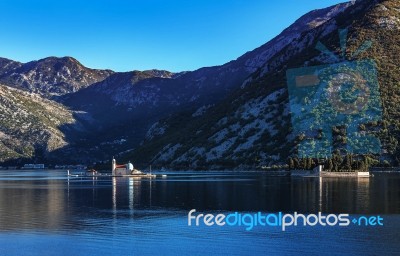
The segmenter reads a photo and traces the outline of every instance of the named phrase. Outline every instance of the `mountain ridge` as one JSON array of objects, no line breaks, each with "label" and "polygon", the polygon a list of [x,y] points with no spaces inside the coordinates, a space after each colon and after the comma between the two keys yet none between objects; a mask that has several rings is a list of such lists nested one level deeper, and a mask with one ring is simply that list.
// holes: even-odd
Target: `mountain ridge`
[{"label": "mountain ridge", "polygon": [[[47,98],[49,98],[55,95],[61,95],[79,90],[101,80],[103,80],[114,72],[110,70],[103,70],[91,69],[84,66],[78,61],[71,57],[49,57],[25,63],[16,62],[11,60],[4,59],[0,62],[0,67],[2,67],[2,71],[0,73],[0,82],[9,86],[31,92],[37,93]],[[7,66],[1,66],[1,62],[7,63],[8,62]],[[11,66],[11,67],[4,70],[5,68]]]},{"label": "mountain ridge", "polygon": [[[398,32],[400,24],[398,9],[399,2],[387,0],[388,1],[358,1],[348,9],[322,25],[305,32],[274,56],[261,68],[257,70],[240,90],[233,93],[221,103],[206,110],[203,116],[194,116],[189,113],[161,121],[158,125],[163,131],[161,135],[157,134],[144,141],[140,148],[125,157],[146,164],[179,168],[242,168],[246,167],[255,168],[265,165],[283,164],[289,156],[296,156],[296,145],[300,140],[299,134],[294,134],[291,127],[286,80],[286,69],[332,63],[329,57],[314,48],[320,40],[335,53],[341,51],[337,29],[349,28],[348,49],[349,55],[366,40],[376,41],[370,51],[362,53],[359,58],[370,57],[378,62],[379,79],[384,107],[384,120],[374,125],[378,128],[382,126],[387,128],[375,132],[383,144],[382,154],[378,160],[382,161],[386,160],[395,165],[399,163],[398,130],[399,125],[396,118],[400,115],[393,99],[398,98],[398,88],[395,84],[399,82],[399,78],[395,62],[391,58],[383,59],[384,52],[390,52],[396,56],[400,51],[396,46],[399,41]],[[173,118],[180,118],[189,125],[182,129]],[[338,140],[343,134],[335,136],[335,146],[342,144]],[[390,108],[391,114],[387,114]]]},{"label": "mountain ridge", "polygon": [[[203,166],[221,167],[258,166],[284,162],[287,157],[293,154],[298,136],[290,131],[290,110],[288,106],[285,72],[288,68],[315,65],[329,61],[329,57],[314,50],[316,42],[321,39],[334,52],[339,51],[336,29],[349,27],[349,49],[354,51],[355,43],[368,34],[386,36],[389,28],[397,29],[396,14],[394,1],[372,1],[368,0],[340,4],[307,13],[273,39],[259,47],[223,65],[176,73],[163,70],[152,70],[121,72],[94,70],[85,67],[73,58],[46,58],[35,62],[21,63],[6,59],[0,59],[0,83],[43,97],[63,107],[72,119],[53,128],[62,136],[64,143],[59,147],[51,147],[47,150],[48,141],[42,140],[37,144],[42,144],[46,161],[56,161],[61,158],[71,162],[89,162],[105,160],[114,155],[119,155],[122,159],[133,160],[141,166],[154,165],[188,168],[199,168]],[[377,23],[356,23],[366,15],[372,16],[377,12],[368,10],[368,4],[373,8],[380,8],[384,11]],[[67,78],[61,70],[67,66],[75,72]],[[383,141],[397,141],[397,137],[388,133]],[[380,67],[390,64],[393,69],[397,64],[381,60]],[[400,150],[396,147],[390,150],[390,157]],[[394,47],[381,42],[386,49],[392,47],[391,52],[397,51]],[[367,28],[373,25],[377,32],[371,34]],[[2,121],[12,118],[9,110]],[[396,72],[390,72],[379,69],[389,77]],[[391,105],[390,116],[398,115]],[[36,157],[33,152],[24,156],[32,159]],[[388,93],[385,84],[383,94],[388,98]],[[372,51],[380,52],[379,46]],[[398,37],[394,33],[393,42]],[[354,31],[360,31],[360,36]]]}]

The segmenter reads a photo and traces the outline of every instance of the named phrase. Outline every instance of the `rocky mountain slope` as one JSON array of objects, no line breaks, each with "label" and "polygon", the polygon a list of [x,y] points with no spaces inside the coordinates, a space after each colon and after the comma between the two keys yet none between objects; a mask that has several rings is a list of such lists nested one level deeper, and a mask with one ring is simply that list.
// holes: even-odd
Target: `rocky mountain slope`
[{"label": "rocky mountain slope", "polygon": [[64,131],[71,129],[76,129],[80,127],[75,121],[73,117],[73,113],[61,105],[49,100],[44,99],[39,95],[8,87],[0,84],[0,161],[17,158],[29,158],[34,157],[43,161],[46,155],[64,146],[68,143]]},{"label": "rocky mountain slope", "polygon": [[[145,137],[148,130],[156,127],[158,121],[171,115],[184,111],[197,111],[197,115],[216,104],[233,91],[238,89],[251,74],[258,70],[278,52],[303,33],[310,30],[314,27],[329,21],[331,17],[340,13],[348,7],[350,2],[332,7],[310,12],[297,21],[272,40],[256,49],[247,53],[235,60],[220,66],[203,68],[190,72],[184,72],[175,74],[165,71],[150,70],[141,72],[137,71],[113,74],[106,79],[77,92],[63,96],[60,100],[71,109],[83,111],[87,114],[78,119],[82,122],[90,121],[90,129],[99,131],[95,138],[88,138],[84,145],[90,145],[91,150],[96,143],[104,145],[97,146],[97,152],[110,155],[119,150],[122,151],[134,149]],[[119,141],[123,139],[126,143],[115,145],[115,149],[109,145],[111,141]],[[186,126],[183,122],[180,126]]]},{"label": "rocky mountain slope", "polygon": [[[140,163],[179,168],[210,168],[210,166],[228,168],[241,166],[254,167],[286,162],[288,157],[297,154],[297,144],[301,139],[301,134],[295,134],[291,126],[286,76],[287,69],[333,63],[333,59],[327,54],[316,49],[319,40],[336,54],[340,56],[341,48],[337,29],[348,29],[347,48],[344,55],[349,58],[367,40],[372,40],[372,48],[360,53],[355,59],[373,59],[378,65],[379,82],[383,108],[383,121],[371,124],[382,143],[382,159],[388,159],[394,164],[398,164],[400,149],[398,145],[399,135],[399,110],[396,106],[399,101],[399,83],[400,77],[398,65],[400,53],[399,43],[400,13],[400,3],[394,0],[376,1],[367,0],[329,8],[327,10],[338,10],[325,19],[315,19],[309,26],[309,30],[299,32],[299,36],[291,39],[289,43],[276,52],[256,71],[243,84],[240,89],[229,95],[224,101],[207,109],[183,113],[159,122],[148,131],[147,138],[140,148],[125,157]],[[318,14],[318,11],[309,13],[298,21],[307,20],[308,15]]]},{"label": "rocky mountain slope", "polygon": [[0,59],[0,82],[5,85],[27,91],[36,93],[48,98],[55,95],[61,95],[77,91],[99,81],[103,80],[114,72],[107,70],[100,70],[90,69],[85,67],[75,59],[70,57],[56,58],[58,57],[50,57],[36,61],[32,61],[27,63],[21,63],[5,59],[4,58]]},{"label": "rocky mountain slope", "polygon": [[[340,54],[341,47],[338,38],[338,29],[348,28],[348,34],[346,55],[350,56],[366,40],[373,40],[372,48],[358,55],[357,58],[372,58],[377,62],[386,123],[376,124],[383,144],[385,157],[394,162],[399,153],[397,143],[399,134],[398,113],[396,106],[398,95],[398,59],[399,1],[392,0],[380,1],[367,0],[340,4],[306,14],[272,40],[235,60],[220,66],[202,68],[194,71],[177,73],[159,70],[120,72],[87,68],[71,57],[58,58],[52,57],[27,63],[22,63],[0,58],[0,82],[2,86],[2,100],[6,103],[0,111],[1,120],[6,124],[1,131],[2,155],[0,160],[27,158],[78,163],[105,160],[117,154],[142,166],[155,165],[183,168],[258,166],[285,162],[288,156],[296,154],[296,144],[302,138],[291,129],[286,78],[286,71],[291,68],[332,63],[330,56],[314,49],[319,40],[335,53]],[[22,123],[30,123],[27,128]]]}]

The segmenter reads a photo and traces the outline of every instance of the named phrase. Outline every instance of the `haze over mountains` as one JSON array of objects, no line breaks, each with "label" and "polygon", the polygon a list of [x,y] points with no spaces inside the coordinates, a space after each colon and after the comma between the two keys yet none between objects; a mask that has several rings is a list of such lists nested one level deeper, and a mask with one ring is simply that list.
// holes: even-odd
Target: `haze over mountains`
[{"label": "haze over mountains", "polygon": [[0,59],[0,161],[17,162],[42,161],[54,163],[91,163],[95,161],[107,160],[113,155],[118,155],[123,159],[131,159],[143,167],[150,164],[178,168],[227,167],[251,167],[286,162],[287,157],[296,153],[296,141],[299,135],[292,133],[285,74],[288,68],[316,65],[333,62],[329,57],[314,48],[320,40],[334,52],[339,52],[338,29],[348,28],[348,56],[365,40],[373,40],[373,47],[358,58],[372,58],[378,63],[379,79],[385,110],[384,118],[387,123],[379,134],[384,146],[384,158],[396,163],[400,150],[397,142],[400,136],[398,120],[399,112],[396,103],[399,98],[399,49],[400,5],[396,0],[377,1],[367,0],[340,4],[327,8],[309,12],[269,42],[224,65],[204,68],[189,72],[174,73],[161,70],[119,72],[86,68],[72,57],[57,58],[53,57],[27,63],[21,63],[6,59]]}]

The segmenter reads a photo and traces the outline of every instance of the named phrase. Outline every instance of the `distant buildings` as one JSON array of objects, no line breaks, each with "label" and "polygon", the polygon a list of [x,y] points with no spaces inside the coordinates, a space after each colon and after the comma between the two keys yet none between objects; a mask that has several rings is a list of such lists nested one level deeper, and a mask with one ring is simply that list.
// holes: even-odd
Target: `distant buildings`
[{"label": "distant buildings", "polygon": [[79,170],[83,170],[87,169],[87,166],[85,165],[80,164],[74,165],[58,165],[52,166],[54,165],[49,165],[45,167],[45,164],[25,164],[21,167],[22,166],[0,166],[0,170],[7,170],[5,169],[12,170],[22,169],[29,170],[49,169],[70,169],[75,170],[75,169]]},{"label": "distant buildings", "polygon": [[58,169],[73,169],[82,170],[87,169],[87,166],[85,165],[55,165],[55,167],[53,168]]},{"label": "distant buildings", "polygon": [[20,169],[43,169],[45,168],[44,165],[45,164],[24,164],[24,166]]}]

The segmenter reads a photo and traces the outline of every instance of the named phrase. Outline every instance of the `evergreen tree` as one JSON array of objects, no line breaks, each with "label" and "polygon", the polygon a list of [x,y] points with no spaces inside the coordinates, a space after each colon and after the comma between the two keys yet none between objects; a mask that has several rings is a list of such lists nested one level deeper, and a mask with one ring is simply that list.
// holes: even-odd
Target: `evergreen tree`
[{"label": "evergreen tree", "polygon": [[332,160],[333,164],[333,168],[335,172],[338,172],[340,167],[341,167],[342,161],[342,159],[339,152],[337,151],[336,150],[333,154]]},{"label": "evergreen tree", "polygon": [[346,170],[351,171],[352,167],[351,169],[351,158],[350,154],[347,154],[345,160],[345,166]]},{"label": "evergreen tree", "polygon": [[302,161],[302,169],[307,169],[307,158],[303,158]]},{"label": "evergreen tree", "polygon": [[364,159],[364,170],[367,171],[370,165],[370,161],[371,162],[369,157],[367,155]]},{"label": "evergreen tree", "polygon": [[295,164],[294,160],[290,157],[288,161],[289,168],[290,170],[295,169]]},{"label": "evergreen tree", "polygon": [[296,169],[300,169],[301,167],[300,168],[300,163],[298,158],[295,158],[293,159],[294,163],[294,168]]},{"label": "evergreen tree", "polygon": [[365,171],[365,162],[363,161],[359,161],[359,165],[358,163],[359,169],[358,167],[359,171]]},{"label": "evergreen tree", "polygon": [[314,167],[315,164],[313,159],[311,158],[309,158],[308,161],[308,169],[312,170],[315,166]]},{"label": "evergreen tree", "polygon": [[334,171],[337,172],[339,171],[339,166],[336,161],[335,163],[334,161],[333,165]]},{"label": "evergreen tree", "polygon": [[327,168],[329,171],[333,171],[334,167],[333,162],[331,158],[329,158],[328,163],[328,167]]}]

